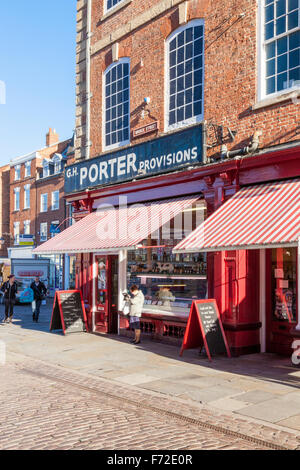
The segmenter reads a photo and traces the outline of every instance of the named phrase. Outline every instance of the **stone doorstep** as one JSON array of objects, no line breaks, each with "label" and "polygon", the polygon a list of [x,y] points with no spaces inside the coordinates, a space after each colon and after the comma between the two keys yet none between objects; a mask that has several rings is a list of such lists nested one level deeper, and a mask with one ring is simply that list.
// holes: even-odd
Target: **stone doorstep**
[{"label": "stone doorstep", "polygon": [[[128,385],[125,386],[120,384],[120,388],[116,389],[115,385],[109,380],[88,375],[73,371],[64,367],[53,365],[40,360],[32,359],[27,357],[28,363],[25,367],[17,366],[20,369],[33,367],[34,361],[34,371],[44,373],[51,375],[51,379],[65,379],[98,389],[100,394],[103,393],[103,388],[105,385],[107,392],[119,398],[123,399],[128,396],[137,403],[145,402],[146,408],[149,406],[162,411],[175,412],[182,416],[203,421],[205,417],[205,423],[213,425],[217,425],[235,432],[240,432],[246,434],[251,437],[261,439],[266,435],[268,441],[279,445],[284,445],[288,448],[293,449],[300,449],[300,435],[299,431],[276,424],[272,424],[253,418],[239,416],[235,413],[226,412],[226,415],[208,406],[201,405],[194,402],[172,397],[166,397],[158,393],[143,389],[142,393],[137,387]],[[15,353],[10,354],[17,359],[19,355]],[[96,393],[93,389],[90,393]],[[244,430],[247,425],[247,431]]]}]

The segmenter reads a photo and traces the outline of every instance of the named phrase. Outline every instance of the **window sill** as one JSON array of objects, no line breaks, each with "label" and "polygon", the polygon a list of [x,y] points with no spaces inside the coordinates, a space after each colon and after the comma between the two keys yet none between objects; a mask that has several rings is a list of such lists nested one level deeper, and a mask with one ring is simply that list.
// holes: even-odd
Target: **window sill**
[{"label": "window sill", "polygon": [[300,89],[296,90],[295,90],[271,97],[263,99],[259,101],[252,106],[253,111],[266,107],[282,103],[286,101],[293,100],[293,99],[298,103],[296,104],[300,103],[299,97],[300,95]]},{"label": "window sill", "polygon": [[106,19],[114,14],[120,10],[125,7],[133,1],[131,0],[126,0],[119,3],[119,4],[109,10],[101,17],[100,22],[100,23],[106,20]]}]

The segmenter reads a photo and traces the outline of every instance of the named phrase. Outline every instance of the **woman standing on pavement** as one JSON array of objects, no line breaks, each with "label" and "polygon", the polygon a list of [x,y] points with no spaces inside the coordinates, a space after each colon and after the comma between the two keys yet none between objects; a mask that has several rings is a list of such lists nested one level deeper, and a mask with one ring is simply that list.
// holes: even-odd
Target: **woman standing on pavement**
[{"label": "woman standing on pavement", "polygon": [[16,302],[17,286],[14,275],[10,275],[9,277],[8,275],[8,281],[3,284],[0,291],[4,292],[5,315],[4,322],[5,323],[10,322],[8,323],[12,323],[13,316],[14,312],[14,306]]},{"label": "woman standing on pavement", "polygon": [[140,320],[142,313],[144,302],[144,295],[141,290],[139,290],[137,286],[133,285],[130,290],[132,295],[131,298],[128,294],[127,299],[130,304],[130,327],[134,329],[135,333],[135,337],[131,342],[134,344],[138,344],[142,341],[140,339],[141,337]]}]

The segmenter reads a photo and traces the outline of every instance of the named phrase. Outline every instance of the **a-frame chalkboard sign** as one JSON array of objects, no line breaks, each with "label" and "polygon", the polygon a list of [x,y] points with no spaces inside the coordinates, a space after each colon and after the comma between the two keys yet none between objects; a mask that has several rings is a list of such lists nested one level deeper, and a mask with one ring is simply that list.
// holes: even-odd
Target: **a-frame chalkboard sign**
[{"label": "a-frame chalkboard sign", "polygon": [[199,348],[205,347],[208,358],[211,362],[211,355],[220,354],[226,354],[231,357],[230,351],[228,345],[221,320],[217,304],[215,299],[209,299],[205,300],[199,300],[193,301],[180,353],[181,357],[184,350],[189,349]]},{"label": "a-frame chalkboard sign", "polygon": [[87,319],[83,300],[81,291],[77,290],[71,290],[67,291],[57,291],[55,295],[50,326],[50,331],[57,330],[63,330],[64,335],[81,332],[86,332],[88,328],[87,325]]}]

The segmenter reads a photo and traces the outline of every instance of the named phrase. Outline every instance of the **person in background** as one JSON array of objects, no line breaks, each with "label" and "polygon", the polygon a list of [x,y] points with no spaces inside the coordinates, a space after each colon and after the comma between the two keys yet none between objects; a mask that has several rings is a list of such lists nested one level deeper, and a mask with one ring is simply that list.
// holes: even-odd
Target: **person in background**
[{"label": "person in background", "polygon": [[15,280],[15,276],[11,274],[12,275],[8,276],[8,281],[6,282],[2,285],[1,290],[4,294],[5,314],[4,323],[8,323],[6,322],[12,323],[13,316],[14,312],[14,306],[16,302],[16,295],[18,290],[16,281]]},{"label": "person in background", "polygon": [[135,285],[133,285],[130,290],[132,296],[126,296],[130,304],[130,327],[134,329],[135,333],[135,338],[130,341],[134,344],[138,344],[142,341],[140,339],[141,337],[140,320],[142,313],[144,302],[144,295],[140,289]]},{"label": "person in background", "polygon": [[39,277],[36,277],[34,282],[32,282],[31,286],[30,286],[33,291],[34,295],[33,308],[32,307],[33,313],[33,321],[34,321],[38,322],[39,318],[40,310],[42,301],[45,297],[47,293],[47,289],[43,282],[40,281]]}]

